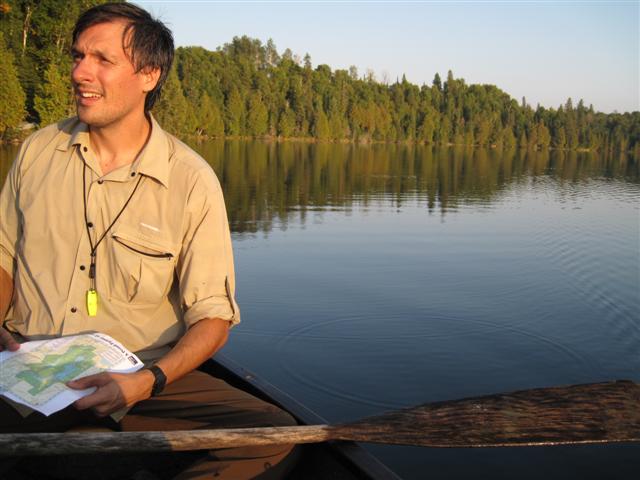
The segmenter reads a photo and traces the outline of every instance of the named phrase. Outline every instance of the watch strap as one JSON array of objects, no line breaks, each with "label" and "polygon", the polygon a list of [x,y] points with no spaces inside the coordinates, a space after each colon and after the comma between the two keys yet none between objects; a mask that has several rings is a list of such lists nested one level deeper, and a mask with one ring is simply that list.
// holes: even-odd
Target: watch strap
[{"label": "watch strap", "polygon": [[166,385],[167,380],[166,376],[160,367],[156,365],[154,365],[145,368],[148,370],[154,375],[154,382],[152,388],[151,395],[155,396],[162,392]]}]

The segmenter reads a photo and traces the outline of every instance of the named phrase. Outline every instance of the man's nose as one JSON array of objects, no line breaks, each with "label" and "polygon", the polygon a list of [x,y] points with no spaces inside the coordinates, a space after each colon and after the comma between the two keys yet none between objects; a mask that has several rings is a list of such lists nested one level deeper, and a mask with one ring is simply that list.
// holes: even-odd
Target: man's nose
[{"label": "man's nose", "polygon": [[94,77],[94,70],[91,63],[89,58],[85,57],[83,58],[75,60],[72,67],[71,76],[73,82],[78,84],[92,81]]}]

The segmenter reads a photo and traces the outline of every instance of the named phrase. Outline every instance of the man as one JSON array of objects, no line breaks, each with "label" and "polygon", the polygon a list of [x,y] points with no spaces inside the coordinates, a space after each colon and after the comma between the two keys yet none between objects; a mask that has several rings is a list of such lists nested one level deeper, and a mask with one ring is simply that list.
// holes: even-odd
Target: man
[{"label": "man", "polygon": [[[19,342],[94,331],[110,334],[152,366],[131,374],[101,373],[68,383],[74,389],[96,388],[94,392],[50,417],[29,413],[0,400],[0,432],[63,431],[83,425],[104,425],[124,430],[151,430],[290,425],[294,420],[285,413],[195,369],[226,343],[229,327],[239,321],[239,311],[233,297],[235,281],[230,236],[221,189],[213,171],[197,154],[160,128],[150,113],[174,60],[172,32],[139,7],[125,3],[96,6],[81,15],[74,28],[72,81],[78,116],[40,130],[25,141],[3,187],[0,202],[0,316],[6,319],[0,333],[0,348],[19,349]],[[220,478],[272,478],[287,467],[291,447],[215,450],[183,473],[185,478],[216,475]]]}]

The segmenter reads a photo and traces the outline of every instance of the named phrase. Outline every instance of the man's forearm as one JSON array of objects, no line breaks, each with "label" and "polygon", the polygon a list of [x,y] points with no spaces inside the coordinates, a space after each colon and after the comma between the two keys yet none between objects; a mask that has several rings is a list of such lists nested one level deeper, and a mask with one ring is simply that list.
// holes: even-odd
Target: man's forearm
[{"label": "man's forearm", "polygon": [[13,279],[10,274],[5,271],[1,266],[0,269],[0,326],[4,319],[11,303],[13,292]]},{"label": "man's forearm", "polygon": [[157,364],[163,371],[167,377],[167,383],[171,383],[192,371],[208,359],[225,344],[228,336],[229,322],[218,318],[206,318],[193,325],[178,342],[172,350],[159,360]]},{"label": "man's forearm", "polygon": [[13,278],[0,266],[0,352],[6,348],[12,351],[18,350],[19,345],[10,333],[3,328],[2,324],[11,303],[13,292]]}]

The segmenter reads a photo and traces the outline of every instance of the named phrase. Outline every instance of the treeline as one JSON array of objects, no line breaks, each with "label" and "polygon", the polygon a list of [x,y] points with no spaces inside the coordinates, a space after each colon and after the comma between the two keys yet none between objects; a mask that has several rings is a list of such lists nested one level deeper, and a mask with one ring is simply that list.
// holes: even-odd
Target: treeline
[{"label": "treeline", "polygon": [[404,78],[389,85],[376,81],[371,73],[361,78],[355,68],[333,71],[326,65],[312,66],[309,54],[301,62],[288,48],[280,55],[271,40],[265,46],[258,40],[245,37],[237,38],[214,52],[198,47],[178,48],[175,73],[170,79],[164,101],[158,113],[167,127],[181,134],[195,133],[212,137],[231,136],[312,138],[322,140],[369,142],[373,141],[492,146],[503,148],[517,147],[535,149],[557,148],[599,150],[640,151],[640,112],[617,114],[600,113],[580,101],[575,106],[570,98],[558,109],[532,108],[524,99],[519,103],[493,85],[468,85],[449,71],[444,82],[437,73],[431,85],[416,86]]},{"label": "treeline", "polygon": [[[431,85],[414,85],[403,78],[391,84],[377,81],[370,72],[361,77],[354,66],[347,70],[333,70],[327,65],[313,66],[309,54],[301,60],[288,49],[280,54],[270,39],[266,44],[243,35],[213,52],[200,47],[177,48],[174,69],[168,79],[163,96],[154,112],[164,127],[181,136],[222,137],[269,137],[315,139],[325,141],[386,142],[413,142],[438,145],[474,145],[504,148],[595,150],[640,153],[640,112],[603,114],[581,100],[575,106],[571,99],[557,109],[538,106],[534,109],[523,99],[519,103],[494,85],[468,85],[449,71],[445,81],[437,73]],[[79,12],[98,1],[16,0],[0,4],[1,27],[0,32],[0,134],[6,139],[16,135],[18,127],[24,119],[43,126],[74,112],[68,83],[70,30]]]}]

